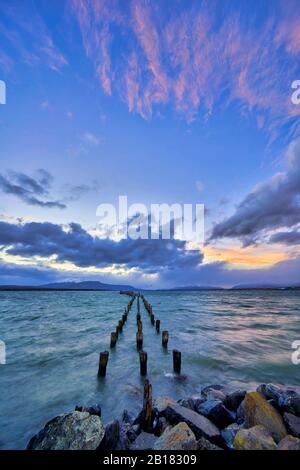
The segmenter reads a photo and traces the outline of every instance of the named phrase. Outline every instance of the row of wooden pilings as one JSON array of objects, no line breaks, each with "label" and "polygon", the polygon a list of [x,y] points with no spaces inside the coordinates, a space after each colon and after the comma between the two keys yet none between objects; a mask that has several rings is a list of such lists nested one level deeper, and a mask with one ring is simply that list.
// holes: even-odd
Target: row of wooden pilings
[{"label": "row of wooden pilings", "polygon": [[[157,334],[160,334],[160,320],[155,318],[151,304],[145,299],[144,295],[138,294],[134,294],[125,309],[121,320],[119,321],[115,331],[111,333],[110,345],[111,349],[115,347],[119,336],[122,332],[135,299],[137,299],[137,311],[136,320],[137,324],[136,343],[137,351],[139,352],[140,366],[140,373],[143,377],[147,375],[147,361],[148,357],[147,352],[143,350],[143,326],[140,309],[140,299],[142,299],[145,308],[148,313],[152,326],[155,326]],[[98,375],[102,377],[106,376],[106,370],[109,357],[109,352],[107,351],[100,352]],[[181,374],[181,352],[175,349],[173,351],[173,369],[176,374]],[[165,329],[162,333],[162,348],[167,349],[169,338],[169,332]]]}]

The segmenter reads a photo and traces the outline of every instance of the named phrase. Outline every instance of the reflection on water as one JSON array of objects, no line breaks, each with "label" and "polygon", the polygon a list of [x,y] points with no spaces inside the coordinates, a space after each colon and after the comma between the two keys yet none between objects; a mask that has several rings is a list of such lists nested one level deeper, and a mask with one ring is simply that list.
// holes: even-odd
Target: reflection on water
[{"label": "reflection on water", "polygon": [[[105,422],[118,416],[124,408],[135,412],[141,406],[143,381],[139,374],[139,361],[135,345],[136,322],[135,318],[136,308],[135,304],[115,350],[111,350],[106,379],[98,380],[97,375],[99,352],[108,348],[110,336],[122,314],[128,299],[113,292],[0,292],[0,339],[6,343],[7,364],[0,367],[0,413],[2,424],[0,431],[0,448],[23,448],[30,437],[55,415],[71,410],[78,404],[87,404],[101,403]],[[292,291],[208,291],[190,292],[150,292],[145,295],[153,306],[156,317],[161,319],[161,329],[168,329],[170,334],[169,351],[162,350],[160,337],[156,332],[141,304],[144,327],[144,348],[148,353],[148,371],[154,395],[169,395],[178,398],[199,392],[201,386],[216,382],[243,387],[254,387],[257,383],[273,381],[300,385],[300,366],[291,364],[292,341],[300,339],[300,294]],[[182,381],[172,375],[172,348],[182,350]]]}]

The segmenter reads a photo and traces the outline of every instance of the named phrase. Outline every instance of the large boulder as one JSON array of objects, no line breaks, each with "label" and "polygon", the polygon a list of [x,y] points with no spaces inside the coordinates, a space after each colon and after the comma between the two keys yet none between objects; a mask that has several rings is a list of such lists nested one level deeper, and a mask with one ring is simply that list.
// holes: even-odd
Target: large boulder
[{"label": "large boulder", "polygon": [[300,450],[300,439],[290,435],[288,435],[283,439],[282,439],[278,445],[277,450]]},{"label": "large boulder", "polygon": [[105,433],[103,438],[99,447],[99,450],[108,452],[116,449],[117,444],[119,440],[120,432],[120,425],[118,420],[114,420],[114,421],[106,425],[105,429]]},{"label": "large boulder", "polygon": [[221,435],[223,440],[225,444],[228,449],[233,449],[234,446],[233,445],[235,437],[238,431],[242,429],[242,425],[236,424],[238,423],[233,423],[221,431]]},{"label": "large boulder", "polygon": [[234,442],[234,449],[239,450],[276,450],[277,447],[275,442],[268,430],[264,426],[258,425],[248,429],[243,429],[238,432],[235,437]]},{"label": "large boulder", "polygon": [[274,401],[276,405],[280,410],[289,412],[296,415],[296,416],[300,417],[300,387],[296,386],[283,386],[283,385],[268,383],[270,384],[261,384],[256,390],[263,395],[266,399]]},{"label": "large boulder", "polygon": [[300,438],[300,418],[290,413],[284,413],[284,420],[286,425],[289,432],[289,433],[298,438]]},{"label": "large boulder", "polygon": [[261,394],[257,392],[251,392],[246,394],[244,401],[242,403],[244,413],[245,423],[245,428],[250,428],[257,425],[261,425],[265,427],[273,437],[276,442],[278,442],[286,436],[287,432],[283,420],[281,416],[275,408],[269,404],[265,398]]},{"label": "large boulder", "polygon": [[211,421],[219,428],[222,429],[231,424],[235,421],[235,414],[227,409],[220,400],[208,400],[201,404],[197,408],[197,412],[208,418]]},{"label": "large boulder", "polygon": [[190,428],[185,422],[181,422],[174,427],[165,431],[157,440],[154,445],[154,450],[197,450],[197,442],[194,434]]},{"label": "large boulder", "polygon": [[94,450],[98,448],[104,436],[105,432],[101,419],[98,415],[92,415],[87,412],[74,411],[73,413],[61,415],[49,421],[41,431],[31,439],[27,447],[30,450]]},{"label": "large boulder", "polygon": [[130,449],[133,450],[152,450],[157,439],[157,437],[152,434],[145,432],[141,432],[134,442],[131,444]]},{"label": "large boulder", "polygon": [[167,408],[170,404],[172,405],[176,403],[175,400],[169,397],[159,397],[155,399],[153,403],[153,409],[159,416],[164,414]]},{"label": "large boulder", "polygon": [[181,422],[185,422],[191,429],[194,433],[197,439],[201,438],[202,436],[213,442],[218,442],[220,438],[220,432],[218,428],[210,421],[205,417],[193,411],[179,405],[175,403],[173,404],[170,403],[167,407],[165,411],[165,416],[169,422],[173,424],[177,424]]},{"label": "large boulder", "polygon": [[242,390],[237,390],[227,395],[224,401],[224,406],[225,404],[226,408],[232,411],[236,412],[238,408],[244,399],[246,394],[246,391]]}]

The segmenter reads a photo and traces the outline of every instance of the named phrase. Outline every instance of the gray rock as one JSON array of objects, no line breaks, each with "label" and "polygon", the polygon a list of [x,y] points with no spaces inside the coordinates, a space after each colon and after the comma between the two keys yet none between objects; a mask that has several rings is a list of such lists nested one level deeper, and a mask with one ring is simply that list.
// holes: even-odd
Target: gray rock
[{"label": "gray rock", "polygon": [[213,450],[222,451],[223,449],[217,446],[209,441],[203,437],[198,441],[197,445],[197,449],[200,450]]},{"label": "gray rock", "polygon": [[216,442],[220,439],[220,432],[218,428],[210,421],[205,417],[193,411],[174,403],[168,405],[165,411],[165,416],[169,422],[173,424],[177,424],[183,422],[187,423],[188,425],[194,433],[197,439],[204,437],[211,441]]},{"label": "gray rock", "polygon": [[133,450],[152,450],[157,439],[157,437],[152,434],[144,432],[141,432],[134,442],[131,444],[130,449]]},{"label": "gray rock", "polygon": [[238,408],[244,399],[246,394],[246,391],[242,390],[238,390],[226,396],[225,401],[224,399],[224,404],[226,407],[228,409],[236,412]]},{"label": "gray rock", "polygon": [[134,418],[126,409],[123,411],[122,418],[122,422],[127,423],[133,424],[132,423],[134,422]]},{"label": "gray rock", "polygon": [[225,443],[227,448],[232,449],[234,448],[234,445],[233,445],[235,437],[238,431],[241,430],[243,425],[240,425],[236,423],[233,423],[221,431],[221,435]]},{"label": "gray rock", "polygon": [[300,439],[294,437],[289,435],[288,435],[282,439],[279,443],[277,449],[278,450],[300,450]]},{"label": "gray rock", "polygon": [[276,403],[275,407],[280,410],[289,412],[296,415],[296,416],[300,417],[300,387],[294,386],[295,387],[271,384],[261,384],[257,389],[258,392],[264,396],[267,400],[272,400]]},{"label": "gray rock", "polygon": [[288,412],[284,413],[284,421],[290,434],[295,437],[300,438],[300,418],[290,413],[286,413]]},{"label": "gray rock", "polygon": [[204,399],[207,400],[219,400],[223,402],[225,401],[226,397],[225,393],[221,390],[215,389],[210,387],[206,387],[206,388],[202,390],[201,394]]},{"label": "gray rock", "polygon": [[175,404],[176,402],[172,398],[168,397],[159,397],[153,401],[153,408],[158,414],[159,415],[163,415],[170,403],[171,404]]},{"label": "gray rock", "polygon": [[105,433],[102,441],[99,447],[99,450],[104,451],[110,451],[115,450],[116,447],[118,443],[120,435],[120,425],[118,420],[114,420],[114,421],[106,425],[105,429]]},{"label": "gray rock", "polygon": [[197,406],[197,411],[208,419],[215,424],[218,428],[222,429],[231,424],[235,421],[235,414],[227,409],[220,400],[207,400],[198,407]]},{"label": "gray rock", "polygon": [[95,415],[101,417],[101,408],[100,404],[96,404],[96,405],[88,407],[81,406],[77,406],[75,407],[75,411],[83,412],[87,412],[91,415]]},{"label": "gray rock", "polygon": [[188,398],[186,399],[182,399],[178,401],[178,404],[184,407],[192,410],[195,411],[195,404],[193,399],[192,398]]},{"label": "gray rock", "polygon": [[35,436],[31,439],[27,447],[30,450],[94,450],[98,448],[104,436],[105,432],[104,427],[99,416],[88,414],[90,413],[75,411],[73,413],[61,415],[48,422],[44,428]]},{"label": "gray rock", "polygon": [[236,434],[234,442],[234,450],[276,450],[277,446],[273,438],[269,432],[264,426],[260,425],[255,426],[248,429],[242,429]]},{"label": "gray rock", "polygon": [[154,450],[197,450],[197,442],[194,434],[187,424],[185,422],[181,422],[174,427],[166,430],[157,440],[154,445]]}]

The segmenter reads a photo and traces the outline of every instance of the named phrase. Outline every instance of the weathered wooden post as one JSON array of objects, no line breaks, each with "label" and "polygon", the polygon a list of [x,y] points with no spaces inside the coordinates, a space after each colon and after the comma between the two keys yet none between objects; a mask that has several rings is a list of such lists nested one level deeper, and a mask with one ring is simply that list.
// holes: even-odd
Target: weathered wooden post
[{"label": "weathered wooden post", "polygon": [[123,314],[122,319],[123,325],[126,323],[127,317],[125,314]]},{"label": "weathered wooden post", "polygon": [[174,349],[173,352],[173,369],[175,373],[180,374],[181,370],[181,352],[177,350]]},{"label": "weathered wooden post", "polygon": [[139,355],[140,359],[140,373],[142,376],[146,376],[147,374],[147,352],[143,351],[140,351]]},{"label": "weathered wooden post", "polygon": [[143,326],[142,321],[138,321],[137,324],[137,326],[138,332],[142,332],[143,328]]},{"label": "weathered wooden post", "polygon": [[162,346],[165,348],[167,348],[168,344],[169,336],[168,330],[167,332],[166,330],[162,332]]},{"label": "weathered wooden post", "polygon": [[137,324],[141,319],[141,314],[139,313],[138,312],[136,318],[137,320]]},{"label": "weathered wooden post", "polygon": [[119,328],[120,327],[116,326],[116,330],[115,330],[117,338],[118,340],[119,332]]},{"label": "weathered wooden post", "polygon": [[155,325],[157,333],[161,332],[160,331],[160,321],[158,318],[155,323]]},{"label": "weathered wooden post", "polygon": [[111,338],[110,347],[113,348],[115,347],[117,340],[118,337],[116,332],[112,332],[111,334]]},{"label": "weathered wooden post", "polygon": [[146,378],[144,385],[144,390],[143,411],[143,426],[141,427],[147,431],[151,431],[152,425],[152,386]]},{"label": "weathered wooden post", "polygon": [[137,300],[137,312],[140,313],[140,298],[138,295]]},{"label": "weathered wooden post", "polygon": [[98,376],[104,377],[106,374],[106,369],[108,361],[109,356],[109,352],[107,351],[105,351],[100,353],[99,362]]},{"label": "weathered wooden post", "polygon": [[151,313],[150,320],[151,320],[151,324],[154,325],[155,323],[155,317],[153,313]]},{"label": "weathered wooden post", "polygon": [[138,331],[136,335],[136,340],[137,350],[141,350],[143,346],[143,333]]},{"label": "weathered wooden post", "polygon": [[123,324],[122,320],[119,320],[118,325],[118,329],[121,334],[123,329]]}]

